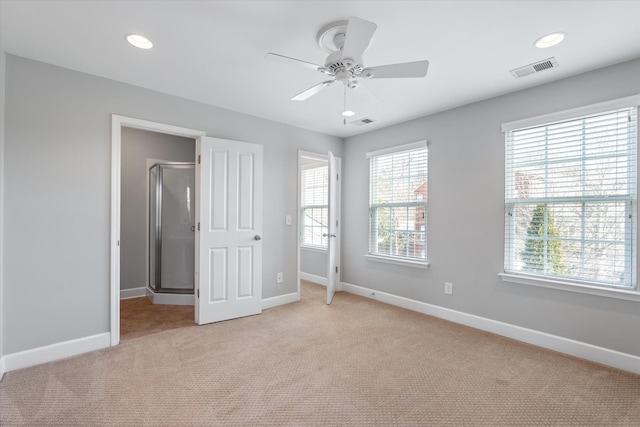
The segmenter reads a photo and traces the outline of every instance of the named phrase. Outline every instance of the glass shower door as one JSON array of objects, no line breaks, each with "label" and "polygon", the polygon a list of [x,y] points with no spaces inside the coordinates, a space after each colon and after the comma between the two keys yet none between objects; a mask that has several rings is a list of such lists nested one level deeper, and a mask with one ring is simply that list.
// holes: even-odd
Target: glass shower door
[{"label": "glass shower door", "polygon": [[193,164],[158,164],[150,169],[151,188],[150,193],[150,237],[150,283],[156,292],[187,293],[193,293],[194,283],[194,259],[195,201],[194,197],[195,181],[195,168]]}]

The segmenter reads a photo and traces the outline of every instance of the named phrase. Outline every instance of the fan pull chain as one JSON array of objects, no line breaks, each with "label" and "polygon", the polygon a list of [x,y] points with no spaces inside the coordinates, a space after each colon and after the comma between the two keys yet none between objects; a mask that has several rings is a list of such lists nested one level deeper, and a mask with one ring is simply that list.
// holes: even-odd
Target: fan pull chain
[{"label": "fan pull chain", "polygon": [[[346,85],[344,85],[344,103],[343,107],[344,107],[342,111],[345,112],[346,110]],[[343,125],[347,126],[346,125],[346,116],[343,115]]]}]

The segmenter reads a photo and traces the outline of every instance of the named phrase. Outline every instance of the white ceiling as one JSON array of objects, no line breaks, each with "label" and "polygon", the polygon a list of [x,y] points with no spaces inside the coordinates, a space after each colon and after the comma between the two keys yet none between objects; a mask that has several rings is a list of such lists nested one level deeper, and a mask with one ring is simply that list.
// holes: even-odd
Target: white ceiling
[{"label": "white ceiling", "polygon": [[[640,56],[640,1],[237,1],[38,1],[0,0],[0,42],[6,52],[307,129],[341,137],[346,137],[491,97],[552,81]],[[317,45],[316,34],[324,25],[353,16],[374,22],[378,27],[370,47],[363,56],[365,67],[429,59],[430,67],[426,78],[364,80],[364,84],[379,102],[370,102],[353,90],[347,93],[347,104],[358,114],[350,120],[368,117],[376,122],[362,127],[342,123],[343,86],[336,84],[304,102],[291,102],[289,98],[324,80],[326,76],[307,68],[264,60],[265,53],[272,52],[323,65],[326,55]],[[554,56],[560,67],[515,80],[508,71]],[[562,44],[545,50],[532,47],[536,38],[556,30],[569,34]],[[152,39],[155,48],[145,51],[130,46],[124,39],[126,33],[140,33]]]}]

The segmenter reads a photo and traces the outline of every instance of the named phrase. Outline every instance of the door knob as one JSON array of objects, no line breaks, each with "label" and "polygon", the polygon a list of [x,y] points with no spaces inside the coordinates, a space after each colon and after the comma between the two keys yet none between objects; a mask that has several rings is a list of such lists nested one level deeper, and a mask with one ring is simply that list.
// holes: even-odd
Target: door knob
[{"label": "door knob", "polygon": [[257,241],[261,240],[261,236],[259,235],[255,235],[254,239]]},{"label": "door knob", "polygon": [[331,237],[335,238],[336,236],[337,235],[333,234],[330,235],[326,233],[324,233],[323,232],[322,237]]}]

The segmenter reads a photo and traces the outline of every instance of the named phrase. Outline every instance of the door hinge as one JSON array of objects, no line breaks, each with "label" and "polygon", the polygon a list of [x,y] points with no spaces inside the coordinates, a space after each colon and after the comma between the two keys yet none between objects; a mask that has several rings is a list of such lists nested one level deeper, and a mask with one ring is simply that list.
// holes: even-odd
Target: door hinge
[{"label": "door hinge", "polygon": [[199,289],[197,289],[197,298],[201,297],[200,296]]},{"label": "door hinge", "polygon": [[198,164],[201,164],[201,155],[198,155]]},{"label": "door hinge", "polygon": [[338,266],[335,267],[335,272],[338,273]]},{"label": "door hinge", "polygon": [[197,228],[199,232],[200,230],[200,222],[198,222],[198,227]]},{"label": "door hinge", "polygon": [[339,174],[336,174],[336,180],[339,180]]}]

